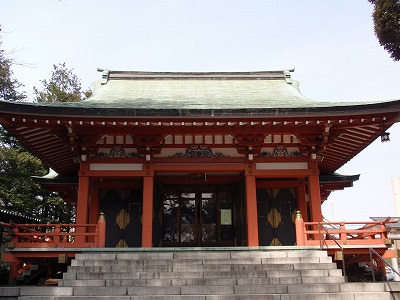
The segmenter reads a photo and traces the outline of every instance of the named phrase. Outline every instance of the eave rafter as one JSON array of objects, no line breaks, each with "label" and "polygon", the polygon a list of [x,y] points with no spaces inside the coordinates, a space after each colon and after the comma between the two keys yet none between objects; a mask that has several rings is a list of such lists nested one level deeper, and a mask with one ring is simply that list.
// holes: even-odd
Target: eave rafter
[{"label": "eave rafter", "polygon": [[[67,134],[65,128],[59,127],[48,128],[44,126],[39,126],[38,122],[33,122],[37,126],[35,127],[31,124],[25,124],[28,123],[26,118],[24,124],[20,124],[23,126],[11,127],[10,133],[16,136],[18,140],[34,154],[42,160],[42,161],[60,174],[68,174],[73,170],[77,169],[77,165],[74,161],[74,154],[66,142],[67,140]],[[7,125],[5,129],[8,129]]]},{"label": "eave rafter", "polygon": [[132,135],[132,138],[134,142],[134,144],[137,150],[138,154],[143,155],[144,155],[147,161],[150,161],[154,155],[161,153],[162,143],[163,145],[164,136],[159,134],[158,135],[154,135],[136,134],[137,135]]},{"label": "eave rafter", "polygon": [[339,142],[335,144],[332,144],[330,148],[329,149],[331,152],[335,152],[335,149],[337,153],[345,153],[343,154],[349,153],[353,153],[354,151],[357,147],[353,146],[349,146],[348,144],[339,144]]},{"label": "eave rafter", "polygon": [[32,144],[35,148],[39,150],[46,149],[58,148],[60,144],[60,140],[48,140],[50,141],[45,140],[41,140]]},{"label": "eave rafter", "polygon": [[[152,116],[148,117],[140,116],[115,117],[67,115],[47,115],[16,113],[2,113],[1,118],[2,124],[23,143],[26,147],[52,167],[58,168],[57,172],[66,174],[72,170],[77,170],[76,157],[83,158],[97,152],[98,148],[97,141],[104,135],[128,135],[133,137],[139,153],[148,154],[155,154],[163,146],[163,137],[169,135],[223,135],[235,137],[237,149],[248,155],[258,153],[263,146],[265,136],[272,135],[288,135],[295,136],[300,144],[299,149],[304,154],[317,154],[326,158],[318,162],[322,171],[333,172],[345,163],[368,145],[384,131],[393,124],[398,117],[397,113],[382,113],[378,112],[370,113],[360,111],[351,115],[346,110],[343,114],[314,116],[304,115],[300,116],[268,115],[251,114],[243,115],[236,114],[215,117],[211,116]],[[145,140],[146,135],[153,137],[154,141]]]},{"label": "eave rafter", "polygon": [[291,131],[296,128],[324,125],[327,124],[335,124],[336,129],[352,127],[356,124],[360,124],[364,126],[390,121],[391,116],[380,116],[375,114],[373,115],[366,115],[362,117],[349,115],[345,117],[340,116],[332,117],[296,117],[268,116],[264,117],[260,116],[251,116],[251,120],[247,117],[234,116],[230,117],[192,117],[188,116],[182,117],[158,117],[154,116],[150,117],[118,117],[82,116],[55,116],[21,115],[17,117],[10,115],[9,123],[25,125],[34,124],[51,129],[63,126],[77,126],[81,128],[94,127],[97,129],[109,127],[111,128],[138,127],[156,127],[160,128],[165,127],[188,127],[192,128],[223,127],[233,128],[238,127],[268,127],[287,128]]},{"label": "eave rafter", "polygon": [[323,159],[319,164],[322,171],[331,172],[339,168],[345,163],[350,160],[371,143],[392,124],[382,123],[378,123],[374,125],[369,124],[364,126],[358,125],[351,128],[341,129],[341,134],[335,139],[334,143],[322,152]]},{"label": "eave rafter", "polygon": [[250,161],[253,160],[254,156],[261,153],[261,150],[264,144],[265,139],[265,135],[259,134],[238,134],[233,136],[236,142],[235,146],[239,154],[245,154],[247,159]]}]

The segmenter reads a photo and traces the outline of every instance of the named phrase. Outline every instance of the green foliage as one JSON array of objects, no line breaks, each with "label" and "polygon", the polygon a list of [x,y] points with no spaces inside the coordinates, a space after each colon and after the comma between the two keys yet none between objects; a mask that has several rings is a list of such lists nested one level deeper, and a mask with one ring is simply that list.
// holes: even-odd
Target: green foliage
[{"label": "green foliage", "polygon": [[367,0],[375,5],[374,6],[373,16],[375,33],[378,39],[381,46],[389,53],[391,58],[395,61],[400,61],[400,1],[396,0]]},{"label": "green foliage", "polygon": [[[2,48],[2,43],[0,40],[0,100],[17,101],[25,100],[26,96],[24,92],[20,92],[17,90],[23,86],[23,85],[13,78],[13,73],[11,69],[12,63],[13,62],[11,58],[6,57],[5,51]],[[1,26],[0,31],[1,33]]]},{"label": "green foliage", "polygon": [[13,135],[9,133],[1,126],[0,127],[0,147],[22,147],[20,144]]},{"label": "green foliage", "polygon": [[[71,210],[58,194],[41,189],[39,185],[35,183],[31,176],[42,176],[46,174],[48,169],[40,160],[31,154],[25,149],[21,145],[14,137],[0,126],[0,208],[13,212],[36,218],[45,223],[51,221],[57,220],[58,222],[71,223],[71,218],[72,214]],[[13,79],[11,70],[12,60],[6,57],[0,41],[0,100],[20,101],[27,97],[16,90],[22,86],[17,80]],[[63,77],[56,74],[56,79],[61,81]],[[72,76],[72,82],[77,82],[77,77]]]},{"label": "green foliage", "polygon": [[70,224],[70,210],[58,194],[49,192],[41,189],[39,185],[35,183],[31,176],[33,175],[42,176],[47,173],[47,169],[40,160],[28,152],[22,147],[0,147],[0,206],[8,211],[13,212],[20,213],[24,215],[33,217],[45,222],[56,220]]},{"label": "green foliage", "polygon": [[8,263],[0,262],[0,285],[4,285],[8,284],[9,269],[10,267]]},{"label": "green foliage", "polygon": [[0,149],[0,199],[1,203],[7,210],[11,211],[24,213],[33,210],[36,205],[34,204],[36,195],[39,194],[39,187],[34,183],[30,177],[32,174],[45,175],[46,171],[43,167],[41,161],[22,149],[4,147]]},{"label": "green foliage", "polygon": [[81,86],[81,82],[75,74],[73,74],[72,69],[68,69],[64,63],[57,65],[53,65],[52,75],[50,80],[41,80],[44,89],[40,90],[34,87],[34,91],[38,102],[47,102],[51,103],[58,102],[78,102],[90,96],[91,92],[89,91],[83,91]]}]

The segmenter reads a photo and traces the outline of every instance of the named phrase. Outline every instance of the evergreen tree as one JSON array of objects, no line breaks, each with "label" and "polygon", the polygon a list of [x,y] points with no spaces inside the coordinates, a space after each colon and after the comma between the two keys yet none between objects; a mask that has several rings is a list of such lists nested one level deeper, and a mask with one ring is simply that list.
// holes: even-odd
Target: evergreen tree
[{"label": "evergreen tree", "polygon": [[[2,48],[2,42],[0,39],[0,100],[17,101],[21,101],[27,98],[25,92],[19,92],[19,90],[23,85],[17,80],[13,78],[13,73],[11,69],[12,63],[12,59],[6,57],[5,51]],[[0,27],[0,35],[1,33],[1,25]]]},{"label": "evergreen tree", "polygon": [[[18,213],[36,218],[43,222],[54,221],[54,220],[65,223],[71,223],[71,209],[62,199],[58,194],[41,189],[39,185],[35,183],[31,176],[42,176],[46,174],[48,169],[40,160],[28,152],[15,138],[15,137],[0,126],[0,208],[12,212]],[[21,101],[27,98],[25,93],[17,91],[22,85],[14,77],[11,69],[13,60],[7,57],[0,41],[0,100],[13,101]],[[72,83],[79,82],[76,76],[66,73],[72,77]],[[69,80],[61,76],[60,80]]]},{"label": "evergreen tree", "polygon": [[52,77],[48,80],[41,80],[44,89],[40,90],[34,87],[34,91],[36,96],[36,101],[41,102],[47,102],[51,103],[56,102],[78,102],[90,96],[91,92],[89,91],[83,91],[81,86],[81,82],[78,77],[74,74],[72,69],[68,69],[65,63],[57,65],[53,65]]},{"label": "evergreen tree", "polygon": [[400,1],[396,0],[369,0],[374,6],[373,16],[375,33],[381,46],[389,53],[391,58],[396,61],[400,61]]},{"label": "evergreen tree", "polygon": [[34,182],[32,175],[41,176],[47,174],[48,168],[37,158],[31,154],[24,148],[8,133],[3,128],[0,131],[0,208],[13,212],[38,219],[44,223],[54,221],[65,223],[71,223],[71,207],[65,203],[59,195],[40,188],[39,184]]}]

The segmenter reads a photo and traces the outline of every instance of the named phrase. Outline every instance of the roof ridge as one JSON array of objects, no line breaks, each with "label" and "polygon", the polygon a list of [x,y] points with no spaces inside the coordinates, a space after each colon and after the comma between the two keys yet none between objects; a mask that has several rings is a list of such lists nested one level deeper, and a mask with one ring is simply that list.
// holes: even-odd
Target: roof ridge
[{"label": "roof ridge", "polygon": [[285,80],[288,84],[292,83],[290,72],[294,72],[294,68],[285,70],[265,71],[253,71],[231,72],[164,72],[142,71],[121,71],[104,69],[98,68],[97,70],[103,73],[101,83],[105,84],[110,80],[156,80],[160,79],[181,80],[258,80]]}]

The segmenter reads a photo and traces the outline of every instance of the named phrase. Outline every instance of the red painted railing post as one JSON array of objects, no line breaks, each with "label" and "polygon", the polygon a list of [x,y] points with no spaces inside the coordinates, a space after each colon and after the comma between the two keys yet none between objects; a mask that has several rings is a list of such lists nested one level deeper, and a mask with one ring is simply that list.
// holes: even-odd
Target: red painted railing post
[{"label": "red painted railing post", "polygon": [[342,241],[346,241],[347,239],[347,235],[346,230],[345,223],[341,222],[340,225],[340,240]]},{"label": "red painted railing post", "polygon": [[21,264],[20,262],[12,262],[10,263],[9,280],[9,284],[13,284],[14,283],[17,276],[18,275],[18,271],[19,267]]},{"label": "red painted railing post", "polygon": [[382,231],[381,235],[381,239],[383,239],[385,245],[386,244],[391,244],[391,240],[389,243],[388,240],[388,229],[387,229],[385,224],[381,224],[380,227],[381,233]]},{"label": "red painted railing post", "polygon": [[19,238],[17,234],[19,233],[19,230],[17,226],[15,225],[12,229],[12,237],[10,242],[8,243],[7,248],[8,248],[12,249],[16,247],[17,243],[19,242]]},{"label": "red painted railing post", "polygon": [[296,233],[296,240],[297,246],[304,246],[305,244],[305,237],[304,226],[304,222],[300,211],[297,211],[295,223]]},{"label": "red painted railing post", "polygon": [[56,224],[58,225],[55,225],[54,232],[56,235],[54,235],[54,240],[53,238],[54,244],[55,245],[53,246],[58,247],[59,242],[60,244],[60,240],[61,230],[60,225]]},{"label": "red painted railing post", "polygon": [[98,224],[98,228],[97,232],[98,234],[97,243],[97,247],[101,248],[105,247],[106,243],[106,223],[105,216],[103,212],[101,212],[99,217]]}]

